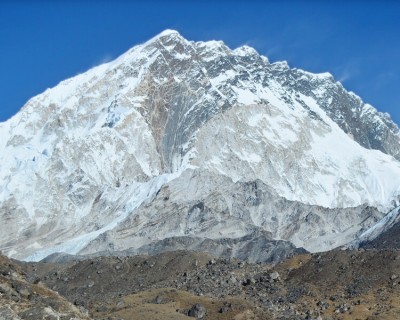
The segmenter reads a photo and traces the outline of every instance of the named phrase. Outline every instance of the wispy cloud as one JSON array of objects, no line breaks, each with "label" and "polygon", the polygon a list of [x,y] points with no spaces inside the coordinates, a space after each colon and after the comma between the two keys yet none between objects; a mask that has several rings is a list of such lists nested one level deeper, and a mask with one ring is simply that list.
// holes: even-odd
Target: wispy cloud
[{"label": "wispy cloud", "polygon": [[346,69],[347,70],[342,71],[339,75],[337,79],[339,82],[343,83],[347,81],[347,80],[351,78],[351,73],[350,71]]},{"label": "wispy cloud", "polygon": [[92,68],[93,67],[112,61],[115,57],[114,58],[111,54],[107,53],[105,54],[98,59],[96,59],[96,61],[92,64]]},{"label": "wispy cloud", "polygon": [[268,58],[273,57],[271,58],[275,58],[281,55],[282,55],[282,50],[280,46],[271,46],[273,47],[269,47],[265,53],[265,54]]},{"label": "wispy cloud", "polygon": [[343,65],[338,67],[333,70],[335,77],[339,82],[344,83],[358,76],[360,72],[360,70],[357,62],[352,61],[348,61]]}]

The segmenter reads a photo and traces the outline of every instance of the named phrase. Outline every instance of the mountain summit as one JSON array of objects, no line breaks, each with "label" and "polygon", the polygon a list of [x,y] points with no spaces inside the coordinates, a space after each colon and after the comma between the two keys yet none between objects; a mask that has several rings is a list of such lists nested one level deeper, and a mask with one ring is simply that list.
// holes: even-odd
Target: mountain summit
[{"label": "mountain summit", "polygon": [[0,126],[0,217],[0,248],[8,256],[35,261],[55,252],[75,254],[125,250],[162,250],[185,240],[204,248],[204,240],[234,239],[230,246],[232,256],[243,249],[254,236],[272,241],[280,240],[311,251],[327,250],[357,240],[359,236],[398,218],[394,212],[400,201],[400,131],[387,114],[381,113],[352,93],[348,92],[329,73],[317,74],[290,68],[286,62],[271,63],[248,45],[232,50],[221,41],[195,42],[186,40],[177,31],[167,30],[147,42],[131,49],[116,59],[63,82],[28,101],[18,114]]}]

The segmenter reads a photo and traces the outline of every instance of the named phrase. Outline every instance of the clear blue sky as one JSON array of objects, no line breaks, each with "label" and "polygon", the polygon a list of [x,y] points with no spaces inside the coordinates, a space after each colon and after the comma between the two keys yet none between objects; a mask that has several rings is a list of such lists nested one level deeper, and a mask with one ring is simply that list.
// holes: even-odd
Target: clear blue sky
[{"label": "clear blue sky", "polygon": [[389,112],[396,123],[400,122],[400,1],[241,1],[235,0],[227,1],[121,1],[9,1],[0,1],[0,121],[4,121],[18,111],[28,99],[67,78],[85,71],[91,67],[114,58],[136,44],[143,42],[165,29],[176,29],[189,40],[222,40],[232,48],[245,44],[252,46],[272,61],[287,60],[290,66],[301,68],[313,72],[330,72],[349,90],[353,91],[381,111]]}]

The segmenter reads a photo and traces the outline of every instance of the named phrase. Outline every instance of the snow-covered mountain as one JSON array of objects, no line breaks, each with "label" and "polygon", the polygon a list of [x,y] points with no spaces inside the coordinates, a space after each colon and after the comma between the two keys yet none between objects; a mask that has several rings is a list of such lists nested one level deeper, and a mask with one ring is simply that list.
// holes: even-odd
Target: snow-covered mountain
[{"label": "snow-covered mountain", "polygon": [[142,45],[138,45],[116,59],[63,82],[30,100],[15,117],[0,125],[0,232],[0,248],[9,256],[27,259],[39,259],[55,252],[80,253],[137,248],[171,237],[238,238],[260,231],[268,233],[271,239],[288,241],[312,251],[326,250],[354,241],[400,204],[400,132],[388,115],[379,112],[348,91],[328,73],[316,74],[289,67],[286,62],[271,63],[252,48],[245,46],[232,50],[219,41],[199,42],[187,41],[177,31],[167,30]]}]

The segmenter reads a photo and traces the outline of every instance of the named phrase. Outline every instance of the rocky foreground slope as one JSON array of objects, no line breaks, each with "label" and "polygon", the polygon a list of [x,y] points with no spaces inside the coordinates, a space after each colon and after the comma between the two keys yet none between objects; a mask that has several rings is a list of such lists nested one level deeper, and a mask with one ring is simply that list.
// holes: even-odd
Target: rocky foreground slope
[{"label": "rocky foreground slope", "polygon": [[[29,281],[45,285],[61,294],[82,311],[87,310],[93,319],[219,319],[377,319],[400,319],[400,250],[335,250],[319,254],[301,254],[274,265],[261,263],[253,264],[233,259],[217,259],[205,254],[185,251],[163,253],[156,256],[106,257],[59,263],[45,262],[35,263],[18,262]],[[2,303],[4,298],[0,296]]]},{"label": "rocky foreground slope", "polygon": [[[167,242],[172,250],[174,240],[184,237],[189,244],[205,238],[220,241],[224,239],[255,238],[262,232],[268,241],[287,241],[286,248],[303,247],[310,251],[328,250],[355,241],[389,213],[396,219],[400,190],[400,131],[387,114],[382,114],[355,95],[346,91],[329,73],[315,74],[291,68],[284,62],[271,63],[253,49],[246,46],[232,50],[219,41],[199,42],[188,41],[175,31],[167,30],[149,41],[133,48],[118,58],[65,81],[30,100],[16,116],[0,125],[0,248],[8,256],[29,260],[39,260],[55,252],[88,254],[107,251],[160,249]],[[233,258],[241,250],[232,248]]]},{"label": "rocky foreground slope", "polygon": [[0,319],[5,320],[12,320],[27,319],[32,320],[55,319],[66,320],[75,319],[90,320],[89,316],[84,313],[71,303],[54,291],[48,288],[39,281],[32,281],[31,277],[23,272],[20,266],[15,263],[4,256],[0,254]]}]

